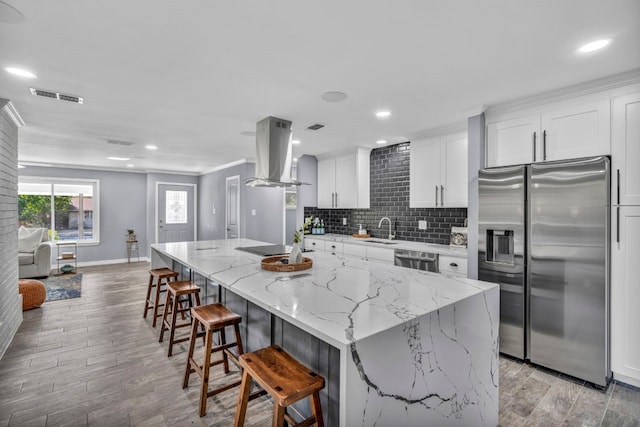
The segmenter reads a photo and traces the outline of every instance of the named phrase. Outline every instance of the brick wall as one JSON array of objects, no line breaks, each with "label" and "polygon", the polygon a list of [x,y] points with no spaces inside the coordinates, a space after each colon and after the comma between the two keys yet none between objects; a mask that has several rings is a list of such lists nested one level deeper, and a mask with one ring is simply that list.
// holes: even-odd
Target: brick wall
[{"label": "brick wall", "polygon": [[7,103],[0,98],[0,239],[1,243],[0,250],[0,301],[0,359],[9,345],[22,320],[21,302],[18,292],[18,260],[17,237],[17,153],[18,149],[17,134],[17,126],[2,107]]},{"label": "brick wall", "polygon": [[[393,221],[397,239],[411,241],[445,244],[450,243],[450,230],[452,226],[463,226],[467,213],[467,208],[409,208],[410,168],[410,142],[373,149],[370,158],[370,209],[320,209],[313,207],[304,207],[305,217],[312,215],[324,220],[326,233],[349,234],[358,232],[358,224],[362,223],[373,237],[388,238],[388,226],[385,221],[382,229],[378,229],[378,223],[382,217],[388,217]],[[427,220],[427,230],[418,230],[418,220]],[[347,225],[343,226],[343,218],[347,218]]]}]

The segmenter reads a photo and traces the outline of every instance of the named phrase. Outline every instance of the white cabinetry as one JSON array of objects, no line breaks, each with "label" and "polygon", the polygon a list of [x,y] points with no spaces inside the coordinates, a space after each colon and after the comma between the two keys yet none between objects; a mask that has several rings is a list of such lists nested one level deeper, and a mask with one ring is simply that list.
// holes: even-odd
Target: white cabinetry
[{"label": "white cabinetry", "polygon": [[304,240],[304,248],[308,250],[315,250],[324,251],[325,249],[325,241],[321,239],[317,239],[305,237]]},{"label": "white cabinetry", "polygon": [[468,155],[467,148],[467,133],[458,133],[420,140],[411,141],[410,172],[410,207],[416,208],[421,207],[466,207],[468,203],[467,160]]},{"label": "white cabinetry", "polygon": [[353,152],[319,158],[318,163],[318,175],[317,179],[318,203],[318,208],[341,208],[345,209],[356,208],[369,208],[369,149],[360,148]]},{"label": "white cabinetry", "polygon": [[446,275],[450,275],[458,277],[467,277],[467,259],[463,258],[440,255],[439,258],[439,272]]},{"label": "white cabinetry", "polygon": [[640,92],[630,95],[613,98],[612,131],[612,200],[614,204],[627,205],[640,205]]},{"label": "white cabinetry", "polygon": [[579,98],[568,103],[554,104],[535,110],[489,118],[487,122],[487,167],[567,159],[610,154],[610,135],[611,111],[609,99]]},{"label": "white cabinetry", "polygon": [[637,329],[640,324],[640,311],[638,307],[640,300],[640,229],[640,206],[622,206],[613,208],[612,222],[613,226],[612,234],[613,240],[612,248],[611,289],[611,340],[612,370],[614,374],[614,378],[629,384],[640,387],[640,334]]}]

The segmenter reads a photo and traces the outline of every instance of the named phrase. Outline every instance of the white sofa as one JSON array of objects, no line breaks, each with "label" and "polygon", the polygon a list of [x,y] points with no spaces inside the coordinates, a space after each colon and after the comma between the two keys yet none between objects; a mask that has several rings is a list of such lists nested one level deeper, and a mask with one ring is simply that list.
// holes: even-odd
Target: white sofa
[{"label": "white sofa", "polygon": [[44,277],[49,276],[51,269],[51,244],[48,237],[48,230],[45,228],[30,228],[20,227],[18,233],[19,265],[19,278],[25,278]]}]

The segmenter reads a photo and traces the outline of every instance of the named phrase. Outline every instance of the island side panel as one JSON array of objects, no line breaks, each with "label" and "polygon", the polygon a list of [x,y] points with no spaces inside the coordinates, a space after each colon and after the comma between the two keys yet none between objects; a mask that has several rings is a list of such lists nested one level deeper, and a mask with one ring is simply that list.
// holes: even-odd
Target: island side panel
[{"label": "island side panel", "polygon": [[343,377],[343,390],[347,390],[349,403],[344,407],[346,420],[345,425],[444,426],[498,426],[498,366],[499,289],[494,288],[371,337],[352,343],[346,358],[346,373]]}]

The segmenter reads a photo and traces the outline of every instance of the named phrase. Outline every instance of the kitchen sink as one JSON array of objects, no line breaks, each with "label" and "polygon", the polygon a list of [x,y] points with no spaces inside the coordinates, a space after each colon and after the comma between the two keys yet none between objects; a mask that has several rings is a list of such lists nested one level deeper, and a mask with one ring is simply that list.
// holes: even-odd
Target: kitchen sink
[{"label": "kitchen sink", "polygon": [[387,240],[369,239],[365,239],[364,242],[381,244],[390,245],[397,244],[397,242],[395,242]]}]

